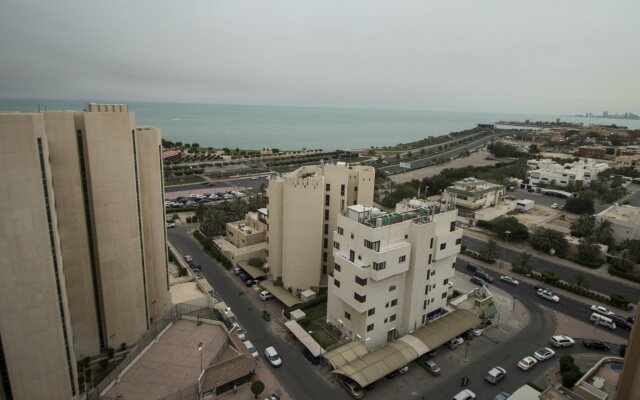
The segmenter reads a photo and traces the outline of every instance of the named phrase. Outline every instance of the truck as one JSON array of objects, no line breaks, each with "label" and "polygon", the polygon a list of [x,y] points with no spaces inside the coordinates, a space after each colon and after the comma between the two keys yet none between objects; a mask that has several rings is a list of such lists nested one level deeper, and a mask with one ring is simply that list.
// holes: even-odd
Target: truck
[{"label": "truck", "polygon": [[520,212],[526,212],[534,208],[535,204],[534,200],[524,199],[522,200],[518,200],[516,203],[516,210]]}]

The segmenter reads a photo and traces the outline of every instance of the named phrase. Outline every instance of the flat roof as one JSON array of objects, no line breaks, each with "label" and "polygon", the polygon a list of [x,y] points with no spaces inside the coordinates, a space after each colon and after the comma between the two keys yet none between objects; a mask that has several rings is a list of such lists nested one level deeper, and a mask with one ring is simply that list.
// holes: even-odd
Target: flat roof
[{"label": "flat roof", "polygon": [[175,284],[170,286],[170,292],[173,305],[174,304],[186,303],[195,299],[199,299],[206,296],[198,287],[195,281],[182,282],[184,283]]},{"label": "flat roof", "polygon": [[298,340],[316,357],[317,357],[325,353],[325,351],[309,334],[306,330],[299,325],[297,321],[293,320],[285,322],[285,325]]}]

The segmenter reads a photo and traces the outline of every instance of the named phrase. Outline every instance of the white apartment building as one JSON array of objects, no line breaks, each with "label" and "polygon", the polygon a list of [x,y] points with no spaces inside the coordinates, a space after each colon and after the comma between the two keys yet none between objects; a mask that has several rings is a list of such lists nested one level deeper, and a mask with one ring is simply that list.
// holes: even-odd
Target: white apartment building
[{"label": "white apartment building", "polygon": [[371,166],[353,166],[341,162],[334,164],[328,164],[302,167],[288,174],[271,178],[267,189],[268,201],[268,263],[271,280],[281,279],[283,287],[296,294],[310,288],[316,288],[327,285],[327,275],[333,271],[333,258],[330,253],[338,215],[350,205],[361,204],[370,207],[373,203],[375,172]]},{"label": "white apartment building", "polygon": [[442,203],[451,204],[457,208],[463,213],[473,213],[478,210],[498,205],[503,202],[504,195],[506,190],[505,186],[470,177],[453,183],[453,184],[445,189],[442,195]]},{"label": "white apartment building", "polygon": [[454,264],[461,247],[462,230],[456,227],[457,210],[447,205],[416,200],[406,200],[396,206],[396,212],[382,214],[378,209],[359,205],[351,206],[338,216],[333,245],[334,271],[329,277],[327,313],[327,322],[339,328],[345,336],[361,341],[368,348],[375,347],[404,335],[426,324],[430,319],[438,316],[447,302],[448,284],[454,274]]},{"label": "white apartment building", "polygon": [[597,161],[593,159],[583,158],[572,163],[560,164],[548,159],[532,160],[527,161],[527,166],[533,169],[528,172],[529,182],[530,186],[551,185],[565,187],[572,185],[577,188],[588,185],[591,181],[596,179],[599,173],[609,168],[607,163]]},{"label": "white apartment building", "polygon": [[628,205],[624,205],[614,204],[597,215],[598,221],[603,220],[609,220],[612,224],[614,240],[618,243],[626,239],[633,240],[640,240],[640,208]]}]

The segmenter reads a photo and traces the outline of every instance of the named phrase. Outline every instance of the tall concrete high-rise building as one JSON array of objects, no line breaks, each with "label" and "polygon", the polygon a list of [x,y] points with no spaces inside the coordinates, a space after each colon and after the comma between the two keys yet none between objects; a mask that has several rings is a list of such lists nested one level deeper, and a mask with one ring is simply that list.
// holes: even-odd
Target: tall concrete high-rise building
[{"label": "tall concrete high-rise building", "polygon": [[360,204],[371,206],[373,202],[375,171],[371,166],[351,166],[344,163],[302,167],[286,175],[270,178],[267,193],[269,198],[268,213],[268,261],[272,280],[281,279],[283,286],[295,293],[311,288],[316,288],[327,285],[327,275],[333,271],[333,260],[331,247],[338,214],[346,209],[349,205]]},{"label": "tall concrete high-rise building", "polygon": [[368,347],[375,347],[396,339],[422,326],[442,313],[447,301],[448,285],[454,274],[454,264],[461,249],[462,230],[456,226],[457,210],[449,205],[415,200],[409,200],[398,204],[394,213],[382,213],[377,209],[360,205],[351,206],[339,215],[333,244],[334,272],[329,276],[327,311],[327,322],[337,327],[344,335],[361,342]]},{"label": "tall concrete high-rise building", "polygon": [[[0,398],[27,399],[36,398],[69,399],[78,394],[75,366],[77,359],[98,354],[107,348],[136,343],[149,327],[171,307],[168,286],[160,131],[153,128],[135,128],[135,116],[125,105],[104,105],[90,104],[86,111],[46,111],[42,113],[0,113],[0,149],[3,167],[0,178],[5,195],[0,205],[3,229],[0,238],[0,270],[5,277],[0,284]],[[46,232],[47,242],[41,239]]]},{"label": "tall concrete high-rise building", "polygon": [[616,399],[636,399],[640,398],[640,329],[638,321],[640,317],[640,308],[636,307],[635,322],[632,327],[627,348],[624,359],[623,367],[618,381],[616,390],[617,392]]}]

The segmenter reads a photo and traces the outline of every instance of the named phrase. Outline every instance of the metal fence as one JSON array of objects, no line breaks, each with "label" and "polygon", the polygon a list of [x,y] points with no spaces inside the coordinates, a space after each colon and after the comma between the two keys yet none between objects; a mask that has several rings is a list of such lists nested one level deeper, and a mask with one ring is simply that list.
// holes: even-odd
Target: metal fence
[{"label": "metal fence", "polygon": [[[203,313],[202,317],[210,315],[210,310],[205,307],[188,304],[178,304],[173,307],[160,319],[153,322],[148,330],[124,358],[115,361],[109,372],[101,378],[99,382],[91,389],[87,391],[86,398],[90,400],[125,400],[124,395],[119,394],[107,396],[100,394],[112,385],[118,378],[132,363],[157,337],[169,324],[181,318],[182,315],[191,315],[201,312]],[[168,400],[197,399],[198,395],[198,390],[197,382],[170,395],[166,396],[159,400]]]}]

